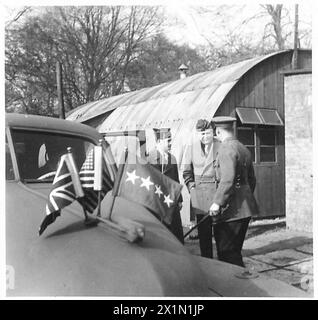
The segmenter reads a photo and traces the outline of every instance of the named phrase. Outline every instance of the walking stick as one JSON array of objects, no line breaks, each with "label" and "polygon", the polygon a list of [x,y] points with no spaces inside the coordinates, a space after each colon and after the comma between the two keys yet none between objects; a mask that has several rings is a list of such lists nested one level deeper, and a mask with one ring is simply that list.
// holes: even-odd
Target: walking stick
[{"label": "walking stick", "polygon": [[[194,230],[209,217],[211,217],[212,219],[212,225],[216,223],[217,222],[213,221],[213,217],[208,214],[200,221],[200,222],[193,227],[184,235],[184,239]],[[217,215],[219,215],[223,214],[228,208],[229,206],[228,203],[225,207],[220,209],[220,213]]]},{"label": "walking stick", "polygon": [[184,235],[184,239],[193,231],[201,224],[209,217],[211,216],[208,214],[207,214],[202,220],[193,227]]}]

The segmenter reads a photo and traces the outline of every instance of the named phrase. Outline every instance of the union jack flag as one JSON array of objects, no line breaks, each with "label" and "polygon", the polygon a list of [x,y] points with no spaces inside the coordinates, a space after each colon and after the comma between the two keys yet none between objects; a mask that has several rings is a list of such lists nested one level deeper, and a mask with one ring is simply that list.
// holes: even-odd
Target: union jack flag
[{"label": "union jack flag", "polygon": [[[97,148],[103,148],[101,147],[96,147],[96,146],[90,150],[84,163],[79,173],[80,179],[84,193],[84,197],[79,200],[84,209],[91,213],[95,210],[98,204],[98,191],[102,192],[101,193],[101,200],[105,196],[107,192],[113,188],[114,181],[115,177],[116,167],[114,161],[107,161],[108,157],[107,151],[100,154],[100,158],[96,159],[94,157],[98,157]],[[99,183],[95,180],[101,179],[100,187],[95,188]]]},{"label": "union jack flag", "polygon": [[52,187],[46,207],[46,215],[41,224],[39,231],[39,235],[41,235],[47,227],[49,225],[55,221],[58,216],[60,216],[60,210],[65,207],[71,204],[77,197],[77,192],[75,188],[71,173],[70,167],[69,154],[64,154],[61,158],[58,167],[53,183]]}]

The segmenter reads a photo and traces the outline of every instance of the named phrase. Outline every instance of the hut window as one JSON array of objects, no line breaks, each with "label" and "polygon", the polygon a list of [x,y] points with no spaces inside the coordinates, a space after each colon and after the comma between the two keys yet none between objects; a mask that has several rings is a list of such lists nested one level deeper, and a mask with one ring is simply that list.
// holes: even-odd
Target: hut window
[{"label": "hut window", "polygon": [[257,112],[258,111],[254,108],[236,108],[236,111],[242,124],[261,124],[263,123],[262,120]]},{"label": "hut window", "polygon": [[259,139],[259,148],[260,162],[276,162],[276,132],[274,129],[270,128],[266,128],[262,129],[259,129],[258,133]]},{"label": "hut window", "polygon": [[283,126],[283,122],[278,113],[277,110],[265,109],[259,109],[257,110],[260,115],[262,119],[264,124],[267,125],[279,126]]},{"label": "hut window", "polygon": [[255,156],[256,154],[255,131],[253,128],[245,127],[243,128],[238,128],[237,132],[238,140],[242,143],[248,148],[251,153],[253,162],[256,162]]},{"label": "hut window", "polygon": [[272,109],[251,108],[241,107],[237,107],[236,112],[241,123],[241,124],[246,125],[253,125],[251,124],[258,125],[278,126],[282,126],[284,125],[282,120],[277,111],[278,110]]},{"label": "hut window", "polygon": [[251,153],[252,157],[254,163],[276,163],[276,141],[277,141],[275,128],[272,127],[264,128],[265,127],[249,126],[237,128],[237,134],[238,140],[242,143],[248,148]]}]

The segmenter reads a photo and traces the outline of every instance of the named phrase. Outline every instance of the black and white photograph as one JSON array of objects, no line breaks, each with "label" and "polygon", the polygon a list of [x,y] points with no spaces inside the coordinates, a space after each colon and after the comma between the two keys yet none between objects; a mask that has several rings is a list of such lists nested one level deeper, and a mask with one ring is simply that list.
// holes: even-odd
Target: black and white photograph
[{"label": "black and white photograph", "polygon": [[[198,1],[110,1],[56,3],[23,1],[1,3],[4,14],[3,33],[5,124],[5,174],[4,229],[5,299],[63,298],[72,299],[94,298],[103,299],[181,299],[179,304],[170,309],[163,303],[155,309],[133,309],[124,303],[113,310],[113,315],[150,316],[155,313],[198,316],[204,309],[200,299],[314,299],[314,276],[315,200],[317,196],[314,144],[317,111],[313,107],[313,21],[318,10],[313,1],[275,3]],[[182,303],[183,299],[199,299],[188,305]]]}]

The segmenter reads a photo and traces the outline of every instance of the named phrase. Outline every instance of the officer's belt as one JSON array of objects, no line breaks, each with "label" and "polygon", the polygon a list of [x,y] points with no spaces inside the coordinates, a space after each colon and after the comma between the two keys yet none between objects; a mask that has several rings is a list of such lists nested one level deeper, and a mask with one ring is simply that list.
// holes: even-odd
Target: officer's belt
[{"label": "officer's belt", "polygon": [[216,181],[215,177],[213,176],[203,176],[195,175],[195,182],[200,183],[215,183]]}]

